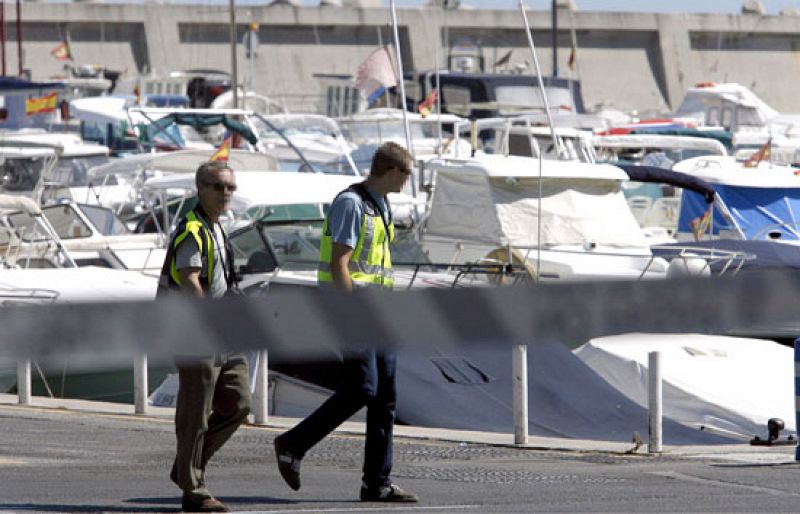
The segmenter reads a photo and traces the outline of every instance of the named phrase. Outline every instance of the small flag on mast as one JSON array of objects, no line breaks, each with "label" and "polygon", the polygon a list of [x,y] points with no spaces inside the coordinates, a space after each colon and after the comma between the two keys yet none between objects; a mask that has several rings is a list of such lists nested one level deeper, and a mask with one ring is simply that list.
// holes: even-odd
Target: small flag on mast
[{"label": "small flag on mast", "polygon": [[710,228],[713,211],[713,204],[709,204],[708,208],[702,215],[695,218],[690,221],[690,226],[696,241],[700,241],[702,237]]},{"label": "small flag on mast", "polygon": [[54,48],[50,52],[52,56],[59,60],[73,60],[70,46],[69,41],[65,39],[64,41]]},{"label": "small flag on mast", "polygon": [[576,60],[577,56],[577,50],[574,44],[571,48],[571,49],[568,62],[568,66],[570,70],[575,71],[576,70],[577,62]]},{"label": "small flag on mast", "polygon": [[753,168],[758,167],[759,163],[764,160],[769,160],[770,156],[771,138],[769,138],[765,144],[757,151],[746,160],[743,165],[746,168]]},{"label": "small flag on mast", "polygon": [[438,99],[438,91],[434,88],[427,96],[423,101],[418,104],[418,110],[422,117],[425,118],[431,113]]},{"label": "small flag on mast", "polygon": [[383,95],[387,88],[392,87],[397,85],[398,81],[397,77],[388,46],[383,46],[373,51],[359,66],[356,73],[355,87],[361,90],[364,96],[368,99],[368,103],[371,104]]},{"label": "small flag on mast", "polygon": [[210,161],[220,161],[227,162],[229,157],[230,150],[231,144],[231,137],[224,139],[223,142],[213,155],[211,156]]}]

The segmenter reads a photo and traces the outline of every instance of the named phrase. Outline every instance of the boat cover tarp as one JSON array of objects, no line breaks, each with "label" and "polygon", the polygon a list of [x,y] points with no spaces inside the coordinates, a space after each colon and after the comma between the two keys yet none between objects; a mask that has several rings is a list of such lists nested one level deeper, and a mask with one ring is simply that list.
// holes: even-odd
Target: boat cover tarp
[{"label": "boat cover tarp", "polygon": [[[768,230],[780,230],[782,239],[800,239],[800,188],[769,188],[743,187],[719,184],[714,184],[713,187],[731,215],[734,227],[715,204],[713,212],[712,234],[718,234],[722,231],[740,229],[746,239],[766,239]],[[691,222],[704,214],[708,207],[704,198],[696,192],[684,190],[682,195],[681,208],[678,224],[678,232],[691,233]]]},{"label": "boat cover tarp", "polygon": [[[541,181],[541,203],[539,179],[531,177],[509,179],[448,171],[437,173],[435,190],[426,229],[426,236],[448,238],[469,242],[501,246],[509,244],[520,247],[581,244],[588,240],[607,246],[647,246],[646,241],[616,181],[572,178],[546,178]],[[540,211],[542,233],[537,235]]]},{"label": "boat cover tarp", "polygon": [[732,152],[733,148],[733,136],[730,132],[722,130],[700,130],[676,126],[656,126],[647,128],[637,128],[630,131],[631,134],[643,134],[672,135],[679,136],[702,137],[716,140],[723,144],[728,152]]},{"label": "boat cover tarp", "polygon": [[685,425],[714,431],[729,430],[750,438],[755,435],[765,437],[767,419],[774,417],[783,419],[788,431],[795,432],[794,383],[793,349],[768,340],[689,334],[626,334],[594,339],[575,350],[575,354],[616,389],[641,406],[646,406],[648,401],[648,352],[660,351],[663,383],[663,412],[672,419]]},{"label": "boat cover tarp", "polygon": [[153,125],[163,130],[171,124],[189,125],[196,129],[222,124],[229,130],[238,134],[245,138],[249,143],[255,145],[258,141],[257,137],[245,124],[235,120],[226,115],[216,114],[212,115],[200,114],[173,113],[163,117],[153,122]]},{"label": "boat cover tarp", "polygon": [[654,183],[664,183],[691,190],[703,195],[707,203],[711,203],[714,198],[715,192],[712,186],[707,182],[691,175],[654,166],[644,166],[629,164],[616,164],[616,166],[624,170],[632,181]]},{"label": "boat cover tarp", "polygon": [[[499,345],[495,347],[465,347],[445,356],[435,350],[429,352],[402,350],[398,358],[397,383],[398,391],[397,418],[400,423],[421,426],[509,433],[513,433],[512,390],[512,358],[510,345]],[[535,344],[528,347],[527,359],[529,376],[528,400],[529,418],[529,434],[537,436],[575,438],[629,442],[635,430],[645,439],[648,428],[648,410],[614,388],[564,346],[556,344]],[[662,439],[669,444],[731,443],[731,439],[684,426],[669,418],[669,412],[665,410]],[[727,414],[709,405],[709,412],[722,418]]]}]

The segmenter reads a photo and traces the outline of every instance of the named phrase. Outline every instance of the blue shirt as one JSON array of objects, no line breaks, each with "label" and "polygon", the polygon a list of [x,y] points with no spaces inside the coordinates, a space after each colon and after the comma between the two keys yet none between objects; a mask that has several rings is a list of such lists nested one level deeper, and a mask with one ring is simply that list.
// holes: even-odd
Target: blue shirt
[{"label": "blue shirt", "polygon": [[[330,206],[328,213],[328,228],[331,233],[333,242],[342,244],[354,249],[357,245],[360,234],[362,219],[364,212],[364,206],[360,196],[354,192],[348,191],[339,195]],[[368,190],[371,197],[376,201],[384,216],[389,215],[386,203],[383,198]],[[386,220],[387,224],[391,222],[390,218]]]}]

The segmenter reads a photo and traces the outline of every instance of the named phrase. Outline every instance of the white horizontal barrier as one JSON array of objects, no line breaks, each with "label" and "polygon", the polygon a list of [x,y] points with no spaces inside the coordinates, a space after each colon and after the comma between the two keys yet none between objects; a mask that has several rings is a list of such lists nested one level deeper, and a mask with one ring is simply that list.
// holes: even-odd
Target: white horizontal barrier
[{"label": "white horizontal barrier", "polygon": [[793,272],[766,272],[719,278],[689,278],[664,281],[540,284],[529,287],[485,288],[449,290],[437,289],[397,292],[371,291],[350,295],[319,289],[276,290],[261,298],[236,297],[213,301],[195,301],[178,295],[155,302],[29,306],[0,308],[0,356],[18,359],[85,355],[97,360],[142,353],[153,357],[265,348],[276,358],[301,359],[335,355],[349,344],[378,344],[404,346],[487,344],[535,344],[539,342],[559,342],[573,348],[593,337],[637,331],[661,333],[690,332],[720,333],[747,332],[749,327],[780,327],[785,335],[800,333],[800,274]]}]

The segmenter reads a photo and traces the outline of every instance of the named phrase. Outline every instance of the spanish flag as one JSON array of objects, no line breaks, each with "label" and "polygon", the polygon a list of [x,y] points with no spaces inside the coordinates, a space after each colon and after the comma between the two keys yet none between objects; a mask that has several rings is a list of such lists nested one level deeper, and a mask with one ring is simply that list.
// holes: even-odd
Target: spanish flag
[{"label": "spanish flag", "polygon": [[25,100],[25,111],[28,116],[41,113],[52,112],[56,109],[57,103],[57,93],[53,92],[43,97],[29,98]]},{"label": "spanish flag", "polygon": [[223,141],[223,142],[213,155],[211,156],[210,161],[223,161],[227,162],[229,157],[230,150],[231,144],[231,138],[229,137]]},{"label": "spanish flag", "polygon": [[771,138],[769,138],[767,142],[757,151],[753,154],[744,162],[743,167],[748,168],[754,168],[758,166],[761,161],[765,160],[769,161],[770,157]]},{"label": "spanish flag", "polygon": [[66,39],[60,44],[54,48],[50,52],[52,56],[59,60],[73,60],[69,43]]},{"label": "spanish flag", "polygon": [[423,118],[427,117],[432,111],[433,107],[436,103],[438,99],[438,91],[434,88],[429,94],[423,101],[418,104],[418,110]]},{"label": "spanish flag", "polygon": [[696,241],[700,241],[702,237],[710,228],[713,210],[713,204],[710,204],[707,210],[702,215],[695,218],[690,221],[690,226]]}]

